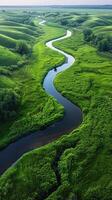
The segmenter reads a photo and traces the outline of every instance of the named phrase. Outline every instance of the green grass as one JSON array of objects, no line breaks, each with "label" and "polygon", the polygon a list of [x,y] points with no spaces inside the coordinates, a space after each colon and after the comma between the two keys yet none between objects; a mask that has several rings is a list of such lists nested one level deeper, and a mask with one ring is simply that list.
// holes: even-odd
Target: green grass
[{"label": "green grass", "polygon": [[[73,34],[72,37],[66,40],[55,43],[56,46],[73,55],[76,59],[75,64],[70,68],[62,73],[59,74],[55,81],[55,85],[60,92],[70,100],[81,108],[83,112],[83,123],[79,128],[71,133],[64,136],[58,140],[41,148],[37,149],[26,154],[0,178],[0,194],[1,200],[23,200],[39,200],[43,199],[50,200],[71,200],[77,198],[83,200],[112,200],[111,190],[112,191],[112,136],[111,132],[112,128],[111,118],[112,102],[112,60],[106,57],[105,54],[103,56],[99,55],[96,48],[89,45],[84,42],[81,30],[73,30]],[[55,52],[53,52],[45,46],[45,41],[51,39],[51,34],[53,38],[64,34],[64,30],[59,28],[54,27],[44,26],[44,34],[38,38],[38,43],[33,47],[32,63],[28,66],[26,66],[17,71],[12,74],[12,79],[8,78],[2,82],[2,87],[6,86],[15,87],[15,83],[20,90],[22,99],[20,113],[18,114],[18,118],[11,126],[9,123],[10,128],[5,136],[1,133],[1,142],[2,146],[4,140],[6,145],[6,143],[16,136],[21,135],[27,131],[35,129],[52,121],[52,116],[55,115],[53,120],[62,115],[63,111],[62,109],[53,98],[47,96],[43,90],[41,83],[46,73],[55,64],[62,63],[64,58]],[[36,125],[34,122],[32,117],[36,116]],[[15,127],[18,127],[19,133],[15,132]],[[28,122],[25,127],[25,124],[24,117]],[[29,113],[32,118],[29,119]],[[42,120],[43,124],[39,124]],[[2,131],[7,127],[3,127]]]},{"label": "green grass", "polygon": [[[3,26],[7,26],[15,28],[16,27],[21,27],[19,28],[23,27],[27,28],[26,27],[32,30],[36,30],[36,28],[31,26],[27,24],[23,24],[21,23],[8,20],[4,20],[6,19],[2,20],[4,19],[0,20],[0,25]],[[7,14],[6,13],[6,15],[7,15]]]},{"label": "green grass", "polygon": [[[82,199],[86,200],[94,197],[105,200],[111,199],[111,165],[112,161],[111,154],[111,130],[112,128],[110,123],[111,117],[110,108],[111,110],[111,99],[112,95],[111,90],[112,86],[111,81],[111,69],[112,61],[106,58],[97,55],[96,49],[83,43],[82,34],[76,31],[71,38],[56,45],[70,53],[76,57],[76,63],[69,69],[62,73],[56,78],[55,83],[59,91],[73,102],[78,104],[82,108],[84,115],[84,121],[80,128],[69,135],[64,137],[58,141],[27,154],[20,159],[17,164],[1,177],[1,195],[3,195],[3,199],[30,199],[39,199],[41,198],[49,200],[62,199],[72,199],[76,193]],[[61,184],[59,183],[54,172],[57,165],[55,166],[56,161],[58,164],[58,169],[61,180]],[[14,187],[15,189],[15,193],[10,197],[10,193]],[[37,184],[31,184],[35,182]],[[28,189],[28,188],[30,188],[30,193]]]},{"label": "green grass", "polygon": [[108,36],[112,36],[112,26],[104,26],[102,27],[98,27],[94,29],[95,36],[96,35],[100,35],[98,34],[102,35],[100,34]]},{"label": "green grass", "polygon": [[0,46],[0,65],[4,66],[8,66],[17,64],[18,61],[21,60],[20,56],[12,52],[4,47]]},{"label": "green grass", "polygon": [[102,26],[111,25],[111,22],[106,21],[105,19],[101,19],[100,16],[93,16],[95,15],[91,16],[91,14],[89,18],[83,25],[86,27],[90,27],[93,28],[98,26]]},{"label": "green grass", "polygon": [[[75,149],[68,150],[63,154],[59,165],[62,176],[63,181],[68,181],[68,176],[71,177],[69,181],[70,184],[73,185],[73,190],[83,199],[89,200],[95,197],[101,199],[111,199],[111,194],[110,190],[111,186],[111,164],[112,162],[110,150],[111,146],[111,135],[112,125],[110,124],[111,118],[112,93],[111,94],[112,84],[111,85],[112,68],[111,70],[112,61],[107,58],[103,57],[97,55],[96,49],[92,47],[79,42],[79,48],[75,51],[71,50],[70,43],[74,44],[74,47],[77,46],[77,38],[82,37],[81,34],[76,32],[72,38],[67,41],[62,43],[59,47],[73,54],[76,58],[76,64],[72,68],[61,74],[57,78],[55,82],[57,89],[61,91],[64,95],[82,108],[84,115],[84,121],[82,126],[79,130],[79,134],[80,142]],[[64,169],[70,164],[70,171]],[[69,160],[72,155],[72,164]],[[108,172],[109,176],[106,176]]]},{"label": "green grass", "polygon": [[[3,46],[0,46],[0,84],[1,94],[4,94],[4,90],[12,90],[20,96],[21,101],[17,112],[15,118],[9,118],[9,120],[0,122],[0,148],[2,148],[13,140],[14,140],[23,135],[38,129],[47,125],[51,123],[55,120],[63,116],[63,109],[53,98],[48,96],[45,92],[42,87],[42,83],[43,79],[48,71],[56,64],[60,64],[64,61],[64,57],[55,52],[54,54],[49,48],[45,47],[45,42],[51,38],[51,33],[53,38],[57,37],[64,34],[64,29],[56,28],[55,29],[45,26],[42,31],[41,25],[40,28],[36,19],[36,26],[27,25],[10,21],[10,16],[8,21],[1,21],[1,30],[2,34],[0,36],[0,44]],[[16,54],[14,50],[19,39],[23,39],[31,45],[33,53],[29,58]],[[36,42],[34,46],[31,41],[33,37],[33,43]],[[7,12],[4,16],[8,16]],[[16,13],[14,16],[18,14]],[[3,13],[1,16],[3,17]],[[24,63],[28,63],[25,65]],[[43,35],[40,37],[38,36]]]},{"label": "green grass", "polygon": [[16,46],[17,41],[16,40],[4,35],[5,34],[0,34],[0,45],[8,48],[15,48]]},{"label": "green grass", "polygon": [[[0,21],[0,45],[1,45],[8,48],[13,48],[13,49],[15,48],[18,41],[20,40],[24,40],[31,44],[32,45],[37,37],[42,34],[41,29],[40,27],[37,27],[26,24],[22,24],[17,22],[10,21],[6,21],[6,19]],[[16,13],[14,16],[17,15]],[[7,17],[7,14],[6,15]]]},{"label": "green grass", "polygon": [[11,30],[15,31],[19,31],[23,33],[27,34],[31,36],[32,35],[33,36],[37,36],[37,34],[38,34],[36,30],[31,30],[31,27],[27,27],[26,25],[26,27],[21,25],[22,26],[9,26],[11,25],[8,26],[2,25],[0,26],[2,30],[7,30],[11,31]]},{"label": "green grass", "polygon": [[[64,34],[64,30],[59,28],[51,28],[46,26],[44,29],[45,32],[34,46],[33,49],[33,53],[31,59],[30,64],[25,66],[14,72],[12,74],[11,80],[15,83],[14,88],[19,94],[21,97],[21,105],[19,106],[19,110],[15,119],[11,120],[6,123],[1,122],[0,133],[1,131],[0,137],[1,141],[0,144],[0,148],[7,144],[11,141],[23,135],[38,129],[51,123],[55,120],[63,116],[63,109],[52,97],[48,97],[48,96],[45,92],[42,87],[42,82],[44,77],[50,68],[51,69],[55,64],[59,64],[64,61],[64,57],[55,52],[53,52],[45,46],[45,41],[50,40],[48,39],[52,37],[54,38]],[[1,80],[2,82],[2,77]],[[7,78],[6,81],[7,83]]]},{"label": "green grass", "polygon": [[6,36],[10,37],[14,39],[25,40],[34,40],[33,36],[31,35],[30,37],[29,35],[16,30],[9,30],[11,29],[7,30],[3,29],[5,30],[0,30],[0,34],[4,34]]}]

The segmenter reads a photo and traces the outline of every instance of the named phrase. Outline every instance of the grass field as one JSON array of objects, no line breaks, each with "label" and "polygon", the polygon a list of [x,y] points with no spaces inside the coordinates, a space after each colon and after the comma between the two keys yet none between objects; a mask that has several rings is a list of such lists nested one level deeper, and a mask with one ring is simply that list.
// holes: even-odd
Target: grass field
[{"label": "grass field", "polygon": [[[75,64],[69,69],[58,75],[55,81],[56,88],[65,96],[82,109],[83,113],[83,121],[82,125],[71,133],[50,144],[26,154],[18,161],[16,165],[10,168],[0,179],[0,200],[22,200],[20,199],[29,200],[72,200],[77,198],[79,200],[111,200],[112,182],[111,178],[112,176],[112,136],[111,132],[112,128],[112,118],[111,114],[112,108],[112,59],[106,56],[104,51],[103,57],[98,51],[96,47],[84,41],[83,31],[86,21],[76,28],[67,25],[72,29],[72,37],[64,41],[56,42],[55,46],[73,55],[76,59]],[[15,91],[20,92],[21,100],[21,102],[17,116],[15,121],[9,123],[7,127],[2,122],[1,143],[1,147],[12,139],[25,133],[30,130],[37,129],[44,125],[50,123],[63,115],[63,110],[53,98],[47,96],[43,90],[41,84],[44,77],[47,72],[54,64],[58,64],[64,61],[64,58],[60,55],[50,50],[45,47],[45,41],[64,34],[64,29],[55,27],[57,23],[60,26],[59,22],[52,18],[51,23],[54,26],[44,26],[42,32],[44,33],[38,37],[37,42],[33,47],[33,53],[29,64],[13,72],[11,79],[10,76],[1,77],[2,87],[16,87]],[[106,34],[112,30],[110,24],[105,26],[104,24],[99,26],[96,25],[92,28],[95,33],[100,32]],[[98,15],[98,11],[97,9],[94,15],[95,20],[99,23]],[[36,121],[32,121],[34,116],[36,117]],[[71,20],[68,15],[68,21]],[[35,20],[36,26],[37,24],[37,20]],[[105,10],[106,16],[108,15]],[[22,92],[19,91],[23,88]],[[110,14],[108,18],[110,19]]]},{"label": "grass field", "polygon": [[[64,57],[59,55],[56,53],[51,53],[53,52],[45,47],[44,43],[52,37],[48,33],[51,32],[53,38],[64,34],[64,29],[55,28],[54,30],[51,28],[46,26],[42,32],[41,27],[37,26],[37,28],[34,26],[31,30],[35,29],[34,34],[35,32],[35,41],[37,41],[34,46],[29,40],[29,43],[32,47],[32,53],[31,57],[27,61],[27,66],[26,63],[26,56],[21,56],[13,51],[9,43],[14,40],[16,46],[17,40],[12,38],[12,33],[10,30],[12,26],[8,24],[10,27],[9,32],[11,33],[6,36],[6,27],[1,31],[4,32],[2,40],[3,46],[1,46],[0,51],[1,57],[0,62],[1,68],[0,66],[0,71],[2,75],[0,78],[1,95],[3,96],[4,89],[6,91],[6,95],[10,88],[10,91],[14,90],[17,95],[19,95],[20,99],[19,105],[17,111],[16,116],[9,118],[9,120],[1,121],[0,126],[0,148],[9,143],[10,141],[22,136],[22,135],[45,126],[50,123],[51,123],[58,118],[63,116],[63,108],[59,105],[57,103],[53,98],[47,96],[44,91],[41,84],[44,77],[48,70],[56,64],[58,64],[64,61]],[[15,30],[15,38],[18,38],[18,31]],[[38,29],[40,33],[44,32],[41,37],[38,36]],[[23,33],[26,29],[20,26]],[[6,43],[9,48],[3,47]],[[8,36],[9,41],[5,41]],[[28,40],[25,36],[23,40]],[[32,31],[28,33],[31,35]],[[47,56],[45,56],[47,51]],[[37,19],[36,22],[38,24]],[[8,76],[3,76],[6,75]]]}]

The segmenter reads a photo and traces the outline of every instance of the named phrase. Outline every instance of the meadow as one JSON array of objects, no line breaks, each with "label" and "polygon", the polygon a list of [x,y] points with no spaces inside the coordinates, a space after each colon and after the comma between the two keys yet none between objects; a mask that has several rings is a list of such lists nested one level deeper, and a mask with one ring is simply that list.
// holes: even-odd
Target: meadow
[{"label": "meadow", "polygon": [[[0,134],[1,148],[12,140],[29,132],[47,125],[63,116],[63,109],[53,98],[48,96],[44,91],[42,87],[42,81],[48,70],[54,66],[54,64],[58,65],[64,61],[63,56],[52,51],[45,47],[45,41],[65,34],[65,29],[69,28],[72,32],[72,37],[63,41],[56,42],[55,46],[74,56],[76,60],[72,67],[57,76],[55,83],[56,88],[67,98],[80,107],[83,113],[83,123],[75,130],[52,143],[40,148],[34,150],[22,156],[15,165],[6,171],[0,178],[0,200],[38,200],[71,200],[75,199],[86,200],[112,200],[112,182],[112,140],[112,136],[111,132],[112,128],[112,118],[111,114],[112,110],[112,64],[111,51],[99,51],[97,44],[93,43],[91,36],[89,42],[84,39],[84,31],[87,26],[95,35],[99,34],[105,37],[111,36],[111,29],[112,17],[110,12],[96,9],[91,15],[91,10],[85,13],[85,9],[80,11],[75,9],[64,9],[60,8],[64,11],[57,15],[57,10],[52,14],[52,10],[42,11],[42,16],[45,16],[49,23],[41,28],[38,25],[38,18],[34,17],[33,24],[35,31],[39,31],[40,36],[35,36],[35,45],[30,40],[29,44],[32,48],[32,53],[26,64],[26,56],[21,56],[7,48],[10,59],[13,52],[16,58],[12,57],[15,62],[23,62],[22,66],[15,69],[11,65],[8,71],[12,75],[1,75],[0,80],[2,87],[5,91],[8,87],[8,92],[15,87],[16,99],[15,110],[17,106],[17,115],[9,121],[2,122]],[[3,67],[6,71],[8,65]]]},{"label": "meadow", "polygon": [[[1,89],[0,94],[1,103],[0,112],[0,148],[2,148],[12,141],[23,135],[46,126],[51,123],[55,120],[63,116],[63,109],[53,98],[48,96],[44,91],[42,87],[42,83],[43,79],[50,68],[52,68],[55,64],[58,65],[64,61],[64,57],[55,53],[48,49],[44,44],[50,37],[49,32],[51,32],[52,38],[57,37],[65,33],[64,29],[57,28],[54,30],[49,27],[45,27],[45,29],[41,31],[41,27],[34,25],[30,27],[31,25],[22,24],[18,16],[17,19],[17,25],[14,20],[14,25],[11,20],[2,31],[4,33],[4,37],[8,36],[10,41],[15,40],[15,45],[12,49],[12,44],[9,48],[5,45],[10,43],[2,38],[1,48],[0,71],[1,74],[0,79],[0,85]],[[17,46],[20,41],[27,42],[32,50],[31,56],[26,54],[22,55],[15,50]],[[39,23],[34,16],[34,24]],[[35,36],[32,41],[32,31]],[[15,100],[14,105],[16,106],[13,106],[13,99]],[[14,37],[12,33],[14,28]],[[4,21],[4,25],[8,23]],[[18,25],[19,20],[21,23]],[[45,55],[47,51],[47,57]],[[19,31],[17,30],[19,26]],[[27,34],[25,33],[27,29]],[[15,14],[12,15],[16,16]],[[3,24],[3,22],[0,23]]]}]

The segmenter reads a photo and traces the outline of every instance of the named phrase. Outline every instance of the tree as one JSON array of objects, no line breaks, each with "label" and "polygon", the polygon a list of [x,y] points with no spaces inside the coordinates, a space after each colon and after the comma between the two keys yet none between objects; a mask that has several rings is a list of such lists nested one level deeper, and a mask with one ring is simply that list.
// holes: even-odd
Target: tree
[{"label": "tree", "polygon": [[31,51],[31,49],[28,44],[24,41],[19,41],[21,42],[18,42],[16,46],[16,50],[19,54],[24,55],[25,54],[29,54]]},{"label": "tree", "polygon": [[100,41],[105,38],[104,37],[102,34],[98,34],[100,35],[96,35],[94,39],[94,44],[97,45],[98,45],[99,41]]},{"label": "tree", "polygon": [[108,39],[101,39],[103,40],[99,41],[98,46],[98,50],[101,51],[109,51],[109,43]]},{"label": "tree", "polygon": [[68,20],[66,19],[61,19],[60,23],[62,23],[60,24],[64,26],[68,25]]},{"label": "tree", "polygon": [[11,89],[2,89],[0,92],[0,120],[2,121],[6,121],[15,116],[20,104],[20,97],[16,92]]},{"label": "tree", "polygon": [[93,38],[93,33],[91,29],[90,28],[86,28],[86,30],[85,28],[83,32],[84,36],[84,40],[88,42],[91,41],[92,36]]}]

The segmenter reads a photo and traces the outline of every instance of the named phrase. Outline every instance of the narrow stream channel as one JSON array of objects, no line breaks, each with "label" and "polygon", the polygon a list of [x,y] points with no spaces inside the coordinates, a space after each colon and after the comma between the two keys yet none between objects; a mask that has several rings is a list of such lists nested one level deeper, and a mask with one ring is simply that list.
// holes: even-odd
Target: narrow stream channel
[{"label": "narrow stream channel", "polygon": [[[5,171],[19,159],[23,154],[36,148],[42,146],[51,142],[55,140],[61,136],[68,133],[79,126],[81,124],[82,120],[82,113],[80,109],[79,108],[64,97],[57,91],[53,83],[55,78],[57,74],[65,70],[70,67],[75,61],[74,57],[58,49],[53,46],[53,42],[58,41],[71,37],[72,33],[68,30],[66,35],[57,39],[55,39],[46,43],[46,46],[52,49],[53,50],[58,52],[62,54],[66,57],[66,62],[60,66],[55,70],[53,69],[49,71],[45,78],[43,83],[43,87],[47,93],[55,98],[60,104],[64,106],[65,113],[63,119],[54,123],[43,130],[40,130],[35,132],[20,139],[9,145],[4,149],[0,152],[0,173],[1,175]],[[42,21],[40,24],[42,25],[45,21]]]}]

